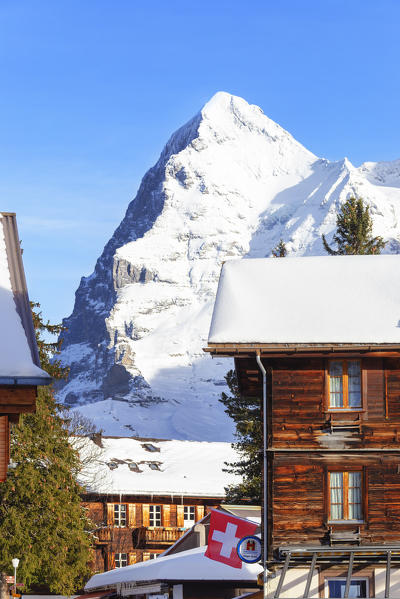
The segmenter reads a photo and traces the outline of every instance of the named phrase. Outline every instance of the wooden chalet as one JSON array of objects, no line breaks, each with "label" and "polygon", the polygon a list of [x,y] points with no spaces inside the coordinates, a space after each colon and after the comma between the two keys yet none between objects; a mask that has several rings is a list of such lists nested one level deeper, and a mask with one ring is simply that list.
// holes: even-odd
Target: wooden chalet
[{"label": "wooden chalet", "polygon": [[235,460],[237,456],[229,443],[215,443],[137,438],[108,437],[97,435],[91,440],[84,440],[80,450],[85,467],[80,481],[86,489],[83,501],[94,524],[96,541],[94,549],[93,572],[101,572],[156,558],[179,539],[189,529],[213,508],[217,508],[225,496],[224,487],[237,481],[237,476],[222,472],[224,462]]},{"label": "wooden chalet", "polygon": [[266,481],[268,565],[268,597],[400,597],[400,275],[400,256],[380,256],[352,256],[241,260],[226,262],[222,269],[207,349],[211,355],[233,357],[241,393],[250,397],[266,397],[267,413],[266,451],[268,468]]},{"label": "wooden chalet", "polygon": [[9,445],[10,423],[17,423],[21,413],[35,412],[37,386],[51,384],[51,377],[41,369],[39,359],[26,284],[15,214],[2,212],[0,216],[0,325],[1,329],[0,346],[0,481],[3,482],[6,478],[9,461]]}]

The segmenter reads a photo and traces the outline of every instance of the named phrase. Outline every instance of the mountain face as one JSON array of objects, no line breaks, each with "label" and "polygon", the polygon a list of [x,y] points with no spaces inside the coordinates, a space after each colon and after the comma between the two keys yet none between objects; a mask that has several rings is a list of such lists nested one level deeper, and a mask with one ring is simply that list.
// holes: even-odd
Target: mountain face
[{"label": "mountain face", "polygon": [[386,252],[400,252],[400,161],[363,164],[357,169],[346,159],[336,162],[318,158],[300,144],[287,132],[264,115],[261,109],[222,91],[215,95],[192,120],[172,135],[155,166],[146,173],[136,196],[96,264],[93,274],[81,280],[72,315],[63,321],[66,328],[61,359],[71,369],[69,381],[59,386],[58,399],[90,417],[108,434],[152,436],[167,438],[203,440],[232,440],[233,426],[217,399],[225,388],[224,375],[233,365],[228,359],[212,359],[201,350],[206,344],[220,268],[224,260],[268,256],[282,237],[291,256],[325,254],[320,238],[323,232],[330,241],[335,228],[338,206],[353,194],[370,204],[375,233],[388,240]]}]

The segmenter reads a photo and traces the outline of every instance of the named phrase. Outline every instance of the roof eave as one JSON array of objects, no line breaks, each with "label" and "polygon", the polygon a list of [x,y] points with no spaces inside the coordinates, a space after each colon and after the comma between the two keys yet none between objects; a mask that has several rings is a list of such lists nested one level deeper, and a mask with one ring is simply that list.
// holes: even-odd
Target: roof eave
[{"label": "roof eave", "polygon": [[45,386],[50,385],[53,381],[52,376],[44,377],[8,376],[0,376],[0,385],[15,386]]},{"label": "roof eave", "polygon": [[400,357],[400,344],[386,343],[381,343],[377,344],[371,343],[263,343],[259,342],[245,343],[226,342],[222,343],[215,343],[209,342],[207,347],[202,350],[213,355],[230,357],[259,354],[262,355],[299,355],[321,353],[358,353],[366,355],[371,354],[376,355],[378,354],[390,356]]}]

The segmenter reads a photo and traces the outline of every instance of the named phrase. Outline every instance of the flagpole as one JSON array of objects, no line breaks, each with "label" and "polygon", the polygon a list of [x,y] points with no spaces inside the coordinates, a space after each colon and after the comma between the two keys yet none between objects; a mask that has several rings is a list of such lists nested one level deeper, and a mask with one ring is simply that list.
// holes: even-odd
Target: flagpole
[{"label": "flagpole", "polygon": [[256,359],[257,363],[262,373],[263,379],[263,595],[264,599],[267,599],[268,594],[267,575],[268,542],[268,505],[267,478],[268,474],[267,451],[267,446],[268,442],[267,435],[267,390],[266,371],[262,363],[259,353],[256,353]]}]

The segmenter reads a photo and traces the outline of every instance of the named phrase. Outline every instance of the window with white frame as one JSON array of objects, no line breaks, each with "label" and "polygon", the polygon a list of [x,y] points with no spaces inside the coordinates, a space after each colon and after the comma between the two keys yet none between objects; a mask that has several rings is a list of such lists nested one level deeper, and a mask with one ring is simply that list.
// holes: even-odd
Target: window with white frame
[{"label": "window with white frame", "polygon": [[161,526],[161,506],[159,505],[150,505],[149,508],[149,526],[154,527]]},{"label": "window with white frame", "polygon": [[362,471],[345,471],[343,472],[329,472],[329,521],[336,521],[350,520],[354,521],[362,521],[363,517],[362,500]]},{"label": "window with white frame", "polygon": [[124,567],[128,565],[128,554],[126,553],[115,553],[114,560],[115,568],[119,568]]},{"label": "window with white frame", "polygon": [[127,523],[127,505],[125,504],[114,504],[114,526],[119,527],[126,527]]},{"label": "window with white frame", "polygon": [[193,526],[195,522],[195,506],[184,506],[184,528],[188,528]]},{"label": "window with white frame", "polygon": [[[325,578],[325,597],[330,599],[334,598],[336,599],[345,597],[346,578]],[[367,578],[352,578],[350,584],[348,598],[367,598],[369,595],[369,587]]]}]

